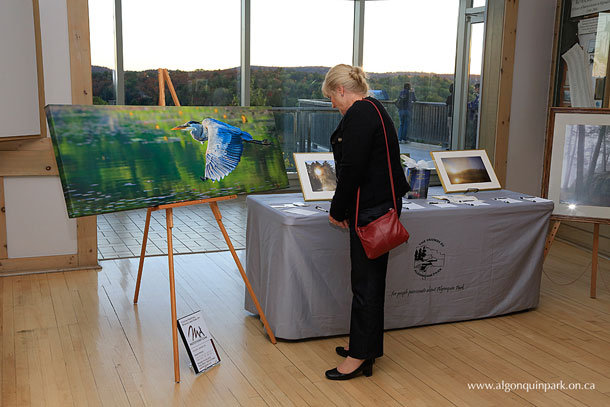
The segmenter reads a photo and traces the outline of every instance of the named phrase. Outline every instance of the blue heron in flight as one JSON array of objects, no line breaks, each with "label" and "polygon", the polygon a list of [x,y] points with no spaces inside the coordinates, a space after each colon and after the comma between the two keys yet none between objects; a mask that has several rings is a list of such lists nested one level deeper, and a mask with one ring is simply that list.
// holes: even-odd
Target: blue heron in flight
[{"label": "blue heron in flight", "polygon": [[182,125],[172,128],[172,130],[178,130],[189,131],[193,139],[201,143],[208,142],[207,148],[206,148],[204,177],[199,177],[204,181],[208,179],[215,181],[219,181],[233,171],[239,163],[243,150],[243,142],[247,142],[262,145],[271,145],[266,139],[262,141],[256,140],[248,133],[236,127],[211,118],[207,118],[200,122],[191,120]]}]

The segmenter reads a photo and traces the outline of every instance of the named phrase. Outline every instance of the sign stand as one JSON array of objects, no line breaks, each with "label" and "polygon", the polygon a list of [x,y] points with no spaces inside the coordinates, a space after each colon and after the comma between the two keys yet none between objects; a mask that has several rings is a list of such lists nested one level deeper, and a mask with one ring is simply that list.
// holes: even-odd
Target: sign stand
[{"label": "sign stand", "polygon": [[197,375],[219,364],[221,360],[213,340],[203,318],[201,311],[197,311],[179,319],[177,326],[191,362],[191,367]]},{"label": "sign stand", "polygon": [[[146,218],[137,278],[133,303],[137,304],[149,231],[151,215],[153,211],[165,209],[166,213],[166,221],[170,293],[172,332],[175,382],[179,383],[180,379],[177,322],[175,288],[172,233],[173,223],[173,208],[208,203],[211,208],[215,218],[237,266],[251,298],[257,310],[271,342],[276,345],[276,339],[269,325],[250,283],[222,221],[222,216],[216,202],[238,198],[236,195],[225,196],[193,201],[166,204],[148,208]],[[179,102],[166,69],[159,69],[159,105],[165,106],[165,96],[164,83],[167,82],[171,95],[176,106],[180,106]]]},{"label": "sign stand", "polygon": [[553,226],[546,240],[543,259],[545,259],[554,240],[556,234],[561,224],[562,220],[567,220],[575,222],[593,223],[594,227],[593,234],[592,260],[591,267],[591,275],[590,298],[595,299],[596,297],[596,287],[598,264],[599,234],[600,220],[586,220],[587,218],[580,220],[576,217],[565,218],[557,216],[551,216],[551,218],[554,222]]}]

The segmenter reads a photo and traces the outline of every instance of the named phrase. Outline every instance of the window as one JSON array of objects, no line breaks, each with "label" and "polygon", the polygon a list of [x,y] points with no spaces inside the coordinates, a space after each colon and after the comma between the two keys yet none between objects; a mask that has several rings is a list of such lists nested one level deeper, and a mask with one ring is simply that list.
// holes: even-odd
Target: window
[{"label": "window", "polygon": [[401,151],[409,152],[415,160],[430,160],[429,152],[450,146],[452,102],[450,94],[454,81],[459,1],[431,0],[424,2],[390,0],[382,2],[366,2],[363,47],[363,68],[368,72],[371,87],[386,97],[384,104],[392,117],[402,144]]},{"label": "window", "polygon": [[283,135],[283,149],[287,171],[295,171],[293,152],[330,151],[330,135],[341,119],[340,113],[332,108],[330,102],[324,99],[321,88],[325,75],[330,67],[341,63],[352,64],[353,24],[354,6],[353,2],[338,0],[251,0],[251,106],[261,105],[274,106],[277,130]]},{"label": "window", "polygon": [[471,36],[469,57],[468,84],[468,93],[466,109],[467,113],[466,120],[466,128],[464,144],[464,149],[475,149],[478,145],[478,135],[480,111],[481,77],[482,58],[484,31],[484,23],[473,23],[471,26]]},{"label": "window", "polygon": [[[112,85],[114,63],[114,34],[113,7],[116,2],[122,9],[122,35],[118,35],[119,53],[124,56],[124,68],[115,73],[124,73],[125,104],[158,105],[158,68],[167,68],[182,105],[236,105],[240,103],[240,34],[243,29],[250,29],[250,65],[242,68],[249,73],[251,105],[273,106],[279,131],[283,134],[287,169],[293,169],[292,153],[303,151],[329,151],[329,135],[341,117],[322,96],[321,87],[325,73],[332,66],[361,59],[375,95],[385,104],[403,141],[401,151],[410,153],[413,158],[429,160],[430,150],[476,148],[478,144],[479,110],[477,92],[481,85],[481,57],[483,52],[485,0],[372,1],[316,0],[249,0],[250,20],[242,25],[240,0],[212,1],[178,0],[170,5],[164,0],[101,0],[90,3],[92,56],[95,102],[112,104],[116,98]],[[363,26],[353,20],[364,10]],[[170,94],[166,91],[166,104],[171,104]],[[407,83],[411,91],[404,91]]]},{"label": "window", "polygon": [[340,63],[352,64],[353,20],[354,7],[352,2],[332,0],[251,0],[251,62],[252,68],[251,105],[290,106],[298,106],[300,99],[322,99],[321,87],[324,76],[330,67]]},{"label": "window", "polygon": [[479,147],[480,108],[481,110],[480,96],[483,90],[481,76],[483,49],[485,34],[485,1],[461,0],[459,10],[457,45],[456,68],[454,86],[454,98],[452,120],[452,134],[450,148],[455,150],[472,149]]},{"label": "window", "polygon": [[90,17],[89,22],[92,73],[93,99],[93,104],[115,104],[116,100],[116,96],[114,82],[115,65],[114,30],[114,0],[90,0],[88,5]]},{"label": "window", "polygon": [[[158,105],[158,68],[167,68],[181,105],[239,105],[238,80],[239,76],[240,24],[240,0],[228,0],[217,2],[190,0],[178,0],[172,3],[161,0],[122,0],[122,22],[124,67],[125,73],[125,105]],[[92,36],[92,60],[97,60],[98,48],[94,48],[94,40]],[[166,91],[167,105],[172,104],[170,94]],[[90,10],[90,16],[99,17]],[[105,42],[107,37],[99,41]]]}]

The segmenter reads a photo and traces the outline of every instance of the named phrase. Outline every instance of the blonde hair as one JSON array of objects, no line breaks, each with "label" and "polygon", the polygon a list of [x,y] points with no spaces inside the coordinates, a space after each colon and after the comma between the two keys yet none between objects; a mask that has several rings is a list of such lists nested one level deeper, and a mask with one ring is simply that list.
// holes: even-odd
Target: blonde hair
[{"label": "blonde hair", "polygon": [[324,81],[322,85],[322,91],[325,97],[329,97],[332,92],[336,91],[338,87],[342,86],[346,89],[352,92],[357,93],[367,94],[369,89],[366,75],[362,68],[345,64],[340,64],[331,68],[327,73]]}]

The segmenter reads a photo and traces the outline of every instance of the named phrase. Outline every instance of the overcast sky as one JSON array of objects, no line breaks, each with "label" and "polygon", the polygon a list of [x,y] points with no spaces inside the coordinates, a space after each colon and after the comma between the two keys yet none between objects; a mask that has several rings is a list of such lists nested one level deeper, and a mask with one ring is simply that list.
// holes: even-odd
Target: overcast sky
[{"label": "overcast sky", "polygon": [[[126,70],[140,70],[161,68],[188,70],[201,69],[221,69],[240,66],[240,0],[123,0],[124,65]],[[267,66],[330,66],[352,62],[353,2],[348,0],[251,0],[251,64]],[[458,0],[388,0],[365,2],[364,69],[369,72],[415,71],[441,73],[454,73],[458,7]],[[89,0],[92,65],[114,67],[114,53],[113,0]],[[483,31],[482,23],[473,27],[471,73],[480,74]]]}]

